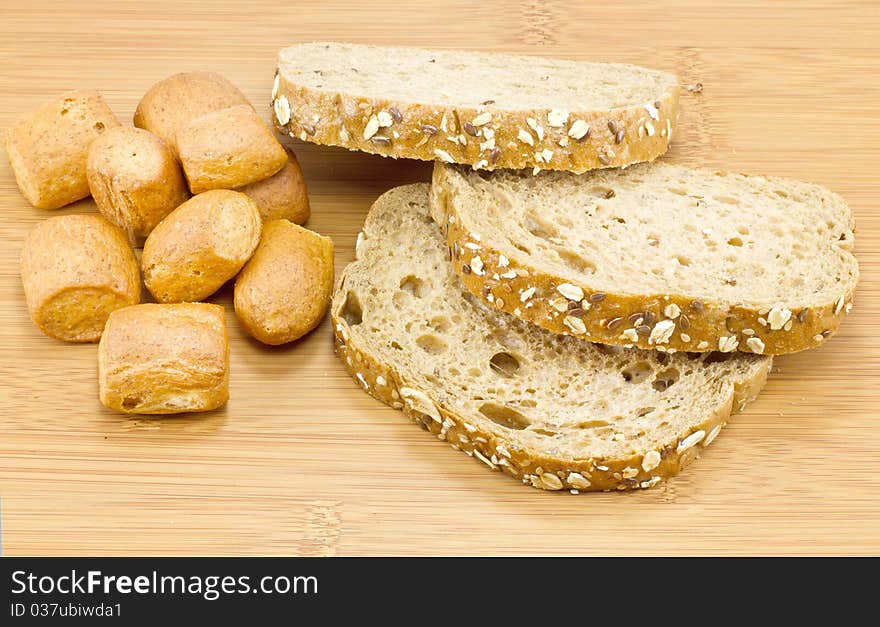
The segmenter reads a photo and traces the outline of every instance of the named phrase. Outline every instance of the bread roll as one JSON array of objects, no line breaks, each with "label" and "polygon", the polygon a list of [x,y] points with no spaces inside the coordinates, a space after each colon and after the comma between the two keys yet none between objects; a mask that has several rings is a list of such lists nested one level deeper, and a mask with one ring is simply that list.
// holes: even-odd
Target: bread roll
[{"label": "bread roll", "polygon": [[276,345],[296,340],[316,327],[324,317],[329,304],[334,273],[332,240],[285,220],[275,220],[265,224],[261,241],[256,251],[237,278],[234,293],[235,312],[245,329],[254,337],[265,344]]},{"label": "bread roll", "polygon": [[189,198],[188,189],[179,165],[172,151],[158,136],[142,129],[127,127],[118,127],[109,130],[91,144],[88,154],[87,173],[90,190],[99,210],[111,221],[126,230],[133,245],[142,245],[144,239],[163,218]]},{"label": "bread roll", "polygon": [[288,156],[288,161],[278,173],[264,180],[237,189],[248,195],[257,205],[264,221],[279,219],[286,219],[302,226],[310,217],[310,208],[307,190],[302,171],[293,151],[286,149]]},{"label": "bread roll", "polygon": [[214,190],[193,197],[170,214],[154,229],[145,242],[142,258],[145,284],[157,301],[165,303],[204,300],[237,274],[253,253],[260,239],[261,221],[258,209],[252,200],[242,193],[228,190]]},{"label": "bread roll", "polygon": [[193,120],[179,128],[176,135],[177,152],[191,190],[195,194],[214,189],[228,189],[240,187],[265,179],[279,171],[287,160],[287,154],[272,132],[250,106],[241,105],[206,114]]},{"label": "bread roll", "polygon": [[250,105],[244,94],[225,78],[217,73],[209,72],[192,72],[175,74],[153,85],[142,98],[134,115],[134,126],[150,131],[165,141],[170,147],[174,148],[174,135],[180,125],[207,113],[237,105]]},{"label": "bread roll", "polygon": [[56,209],[86,197],[90,194],[86,173],[87,152],[92,141],[107,129],[119,126],[119,122],[99,93],[94,91],[71,91],[37,108],[22,118],[10,128],[6,136],[5,145],[18,187],[29,202],[37,208]]},{"label": "bread roll", "polygon": [[228,400],[229,362],[228,340],[223,307],[202,302],[181,304],[144,304],[117,310],[110,317],[99,346],[99,375],[100,401],[108,408],[128,413],[151,414],[166,414],[207,411],[221,406]]},{"label": "bread roll", "polygon": [[98,341],[110,312],[140,302],[140,278],[137,261],[123,231],[97,215],[67,215],[51,218],[40,223],[28,235],[22,248],[20,269],[28,311],[34,323],[44,334],[57,339],[74,342]]}]

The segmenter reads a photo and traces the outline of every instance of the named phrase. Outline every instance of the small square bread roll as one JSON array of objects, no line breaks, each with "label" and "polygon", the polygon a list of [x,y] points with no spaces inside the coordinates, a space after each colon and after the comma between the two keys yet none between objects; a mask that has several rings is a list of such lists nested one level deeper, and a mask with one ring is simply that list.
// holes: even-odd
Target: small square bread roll
[{"label": "small square bread roll", "polygon": [[153,85],[142,98],[137,107],[133,120],[134,126],[150,131],[165,141],[170,147],[175,148],[174,135],[180,125],[207,113],[237,105],[250,105],[244,94],[223,76],[212,72],[193,72],[175,74]]},{"label": "small square bread roll", "polygon": [[5,139],[5,146],[19,188],[27,200],[35,207],[46,209],[56,209],[86,197],[90,194],[86,173],[87,153],[90,145],[103,131],[121,125],[98,91],[71,91],[37,108],[22,118],[9,129]]},{"label": "small square bread roll", "polygon": [[254,202],[245,194],[229,190],[213,190],[195,196],[181,205],[164,219],[151,233],[145,243],[141,260],[146,287],[158,302],[192,302],[204,300],[237,274],[253,253],[259,242],[262,226],[259,212]]},{"label": "small square bread roll", "polygon": [[26,303],[32,321],[44,334],[57,339],[74,342],[92,342],[98,340],[111,311],[140,302],[140,275],[137,260],[122,230],[98,215],[66,215],[48,219],[38,224],[26,237],[22,250],[20,268]]},{"label": "small square bread roll", "polygon": [[180,167],[173,153],[159,137],[142,129],[122,126],[108,130],[90,145],[87,162],[87,174],[90,190],[99,210],[109,220],[126,231],[132,244],[138,247],[158,223],[177,207],[189,198],[189,192]]},{"label": "small square bread roll", "polygon": [[202,303],[180,304],[142,304],[118,310],[111,314],[100,342],[98,367],[99,373],[100,400],[105,407],[127,413],[148,414],[167,414],[208,411],[221,406],[228,401],[229,365],[228,339],[223,308],[217,305]]},{"label": "small square bread roll", "polygon": [[268,127],[250,106],[241,105],[209,113],[193,120],[179,128],[176,135],[177,151],[191,190],[195,194],[214,189],[233,189],[268,178],[280,170],[287,160],[287,154]]},{"label": "small square bread roll", "polygon": [[245,329],[256,339],[266,344],[277,345],[296,340],[318,326],[325,314],[330,302],[334,273],[333,240],[285,220],[275,220],[265,224],[261,241],[253,256],[237,277],[234,290],[234,306],[236,314]]},{"label": "small square bread roll", "polygon": [[237,190],[247,195],[256,203],[264,222],[277,219],[285,219],[300,225],[304,224],[310,217],[310,208],[307,190],[302,171],[294,153],[290,150],[285,148],[288,154],[288,161],[278,173],[264,180],[242,187]]}]

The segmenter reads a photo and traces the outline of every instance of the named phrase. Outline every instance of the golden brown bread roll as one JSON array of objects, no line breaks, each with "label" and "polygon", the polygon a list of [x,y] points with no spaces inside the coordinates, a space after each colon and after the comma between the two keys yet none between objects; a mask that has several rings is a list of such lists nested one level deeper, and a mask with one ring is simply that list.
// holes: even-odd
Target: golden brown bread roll
[{"label": "golden brown bread roll", "polygon": [[90,145],[104,130],[119,126],[119,122],[99,93],[94,91],[70,91],[32,111],[12,126],[6,135],[5,146],[19,188],[27,200],[37,208],[56,209],[86,197],[90,194],[86,173],[87,153]]},{"label": "golden brown bread roll", "polygon": [[123,231],[98,215],[68,215],[51,218],[40,223],[27,235],[21,254],[21,275],[29,314],[34,323],[44,334],[57,339],[74,342],[90,342],[98,340],[110,313],[117,309],[138,303],[140,299],[140,276],[136,258]]},{"label": "golden brown bread roll", "polygon": [[176,134],[176,149],[191,190],[195,194],[214,189],[233,189],[265,179],[279,171],[287,160],[287,154],[272,132],[249,105],[240,105],[205,114],[179,127]]},{"label": "golden brown bread roll", "polygon": [[302,171],[293,151],[286,149],[288,156],[288,161],[281,170],[274,175],[261,181],[242,187],[237,190],[248,195],[257,205],[264,222],[277,219],[286,219],[302,226],[310,217],[310,208],[307,190]]},{"label": "golden brown bread roll", "polygon": [[266,344],[277,345],[296,340],[316,327],[324,317],[330,301],[334,273],[332,240],[285,220],[275,220],[265,224],[259,246],[236,280],[234,295],[235,312],[245,329],[258,340]]},{"label": "golden brown bread roll", "polygon": [[171,149],[156,135],[138,128],[120,126],[109,130],[91,144],[88,152],[87,171],[89,187],[99,210],[112,222],[126,231],[132,244],[141,245],[144,239],[163,218],[189,198],[189,192],[180,167]]},{"label": "golden brown bread roll", "polygon": [[261,221],[258,209],[252,200],[244,194],[228,190],[213,190],[193,197],[181,205],[157,225],[146,240],[141,260],[146,286],[157,301],[165,303],[186,301],[193,302],[205,299],[236,275],[253,253],[260,239]]},{"label": "golden brown bread roll", "polygon": [[229,364],[228,340],[223,307],[201,302],[180,304],[144,304],[117,310],[110,316],[99,346],[99,376],[100,400],[106,407],[127,413],[166,414],[207,411],[221,406],[228,400]]},{"label": "golden brown bread roll", "polygon": [[224,77],[214,72],[190,72],[173,75],[155,84],[148,90],[139,103],[133,118],[134,126],[150,131],[161,138],[173,149],[175,132],[180,125],[207,113],[237,105],[250,105],[244,94]]}]

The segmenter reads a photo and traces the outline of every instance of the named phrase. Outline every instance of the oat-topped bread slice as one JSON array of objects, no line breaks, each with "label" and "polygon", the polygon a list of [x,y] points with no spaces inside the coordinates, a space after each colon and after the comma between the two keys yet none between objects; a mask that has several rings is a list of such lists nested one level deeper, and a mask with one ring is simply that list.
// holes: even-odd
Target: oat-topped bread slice
[{"label": "oat-topped bread slice", "polygon": [[570,334],[601,343],[679,351],[739,351],[780,355],[818,346],[834,333],[851,306],[859,272],[853,249],[853,216],[843,199],[820,186],[777,178],[767,178],[656,163],[578,175],[548,171],[537,176],[521,172],[478,173],[437,163],[433,178],[432,213],[445,231],[456,269],[468,290],[494,307],[555,332]]},{"label": "oat-topped bread slice", "polygon": [[546,331],[488,307],[464,292],[448,261],[441,234],[428,215],[428,185],[420,184],[391,189],[376,202],[358,239],[357,258],[342,274],[331,307],[338,352],[350,373],[368,393],[406,414],[439,438],[492,468],[542,489],[600,490],[650,487],[677,472],[713,441],[732,413],[741,410],[761,390],[772,362],[770,357],[741,354],[669,354],[600,345]]},{"label": "oat-topped bread slice", "polygon": [[677,123],[679,90],[676,76],[638,66],[459,51],[447,51],[334,43],[305,43],[281,50],[272,94],[275,123],[280,130],[302,140],[394,157],[455,162],[485,169],[508,168],[583,171],[652,160],[666,152]]}]

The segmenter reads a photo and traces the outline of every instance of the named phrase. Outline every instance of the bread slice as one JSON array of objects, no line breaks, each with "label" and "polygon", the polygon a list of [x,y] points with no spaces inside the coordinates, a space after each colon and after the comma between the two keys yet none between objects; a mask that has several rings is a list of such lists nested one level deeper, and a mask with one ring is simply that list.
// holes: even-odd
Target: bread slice
[{"label": "bread slice", "polygon": [[818,346],[834,333],[851,306],[859,272],[853,249],[853,217],[843,199],[823,188],[806,183],[655,163],[582,175],[552,172],[534,176],[521,172],[482,173],[436,164],[433,179],[432,205],[434,218],[443,226],[456,268],[468,290],[494,307],[555,332],[569,334],[602,343],[671,351],[741,351],[768,354],[790,353]]},{"label": "bread slice", "polygon": [[342,274],[331,307],[338,352],[347,369],[368,393],[405,413],[437,437],[487,465],[535,487],[550,490],[604,490],[649,487],[676,473],[712,442],[729,417],[755,398],[765,382],[773,358],[739,353],[674,354],[609,347],[549,332],[489,308],[464,292],[448,260],[440,232],[428,215],[428,185],[420,184],[391,189],[375,202],[358,241],[357,258]]},{"label": "bread slice", "polygon": [[529,168],[581,171],[653,160],[666,151],[677,124],[679,89],[675,75],[630,65],[581,62],[536,57],[333,43],[304,43],[281,50],[271,98],[278,130],[307,141],[395,157],[463,163],[479,168]]}]

